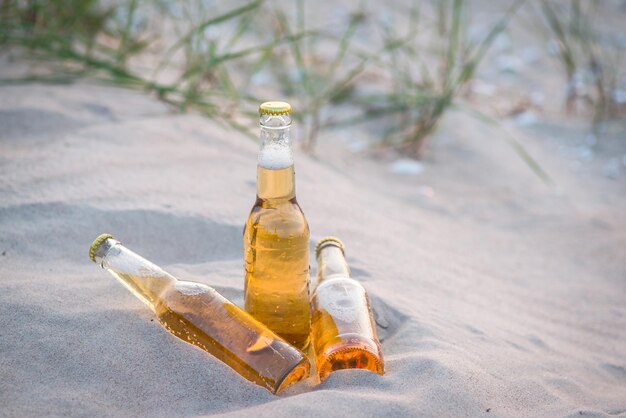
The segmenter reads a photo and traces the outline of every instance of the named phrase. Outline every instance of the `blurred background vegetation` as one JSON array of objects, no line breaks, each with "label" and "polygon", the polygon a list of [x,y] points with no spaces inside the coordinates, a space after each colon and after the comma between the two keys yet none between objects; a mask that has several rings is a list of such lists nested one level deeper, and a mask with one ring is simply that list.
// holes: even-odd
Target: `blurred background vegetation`
[{"label": "blurred background vegetation", "polygon": [[[146,91],[180,112],[195,111],[255,136],[257,104],[269,98],[283,98],[293,102],[301,131],[301,147],[312,153],[322,129],[350,127],[376,120],[379,126],[377,147],[389,147],[412,157],[419,157],[432,133],[451,108],[466,110],[487,123],[498,123],[499,113],[474,105],[472,84],[478,67],[515,18],[535,37],[542,37],[541,43],[561,69],[566,88],[563,94],[563,112],[578,113],[587,119],[596,136],[601,136],[603,122],[623,116],[626,99],[623,59],[625,40],[607,31],[598,17],[599,1],[577,1],[520,0],[508,2],[494,19],[472,25],[472,2],[460,0],[434,0],[427,2],[406,2],[405,6],[386,5],[384,14],[364,2],[336,8],[332,21],[320,20],[303,0],[292,2],[249,1],[239,2],[140,0],[109,1],[99,0],[0,0],[0,43],[4,54],[16,54],[33,62],[30,72],[1,80],[5,84],[28,82],[67,83],[86,77],[111,84]],[[511,139],[514,148],[540,176],[545,176],[518,142]],[[510,113],[523,112],[528,104],[522,101]]]}]

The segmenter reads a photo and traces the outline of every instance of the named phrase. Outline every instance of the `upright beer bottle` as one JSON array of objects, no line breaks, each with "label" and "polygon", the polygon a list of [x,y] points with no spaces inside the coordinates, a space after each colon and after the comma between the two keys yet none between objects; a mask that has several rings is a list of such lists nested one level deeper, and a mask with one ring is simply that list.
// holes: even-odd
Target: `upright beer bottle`
[{"label": "upright beer bottle", "polygon": [[366,369],[383,375],[384,370],[382,352],[367,293],[360,283],[350,277],[350,270],[344,257],[344,246],[337,238],[328,237],[319,241],[316,248],[318,283],[311,300],[312,310],[312,343],[318,375],[321,381],[325,380],[333,371],[351,368]]},{"label": "upright beer bottle", "polygon": [[90,258],[113,275],[154,312],[163,326],[173,335],[206,351],[221,360],[245,378],[262,386],[275,393],[307,376],[310,364],[304,355],[237,306],[230,302],[209,286],[200,283],[178,280],[157,266],[128,249],[108,234],[103,234],[94,241],[90,249]]},{"label": "upright beer bottle", "polygon": [[309,228],[302,211],[296,200],[292,146],[290,137],[291,117],[291,106],[284,102],[265,102],[260,107],[261,144],[258,157],[257,180],[257,198],[245,225],[244,234],[245,284],[245,309],[253,316],[294,346],[303,349],[308,346],[310,329],[309,286]]}]

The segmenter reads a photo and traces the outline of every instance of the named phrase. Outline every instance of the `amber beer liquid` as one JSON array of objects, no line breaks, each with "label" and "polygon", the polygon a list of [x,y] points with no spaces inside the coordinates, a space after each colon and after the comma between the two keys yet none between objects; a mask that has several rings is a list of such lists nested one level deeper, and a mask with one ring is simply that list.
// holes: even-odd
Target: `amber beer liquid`
[{"label": "amber beer liquid", "polygon": [[257,177],[257,198],[245,225],[244,234],[245,292],[245,310],[291,344],[304,350],[309,345],[310,325],[309,286],[309,230],[307,222],[296,199],[293,157],[290,138],[291,106],[284,102],[265,102],[260,107],[261,143],[258,160]]},{"label": "amber beer liquid", "polygon": [[95,240],[90,249],[90,258],[115,277],[154,312],[162,325],[175,336],[202,349],[218,358],[245,378],[275,393],[308,376],[310,364],[303,354],[210,287],[200,283],[178,280],[157,266],[128,249],[108,234],[103,234]]},{"label": "amber beer liquid", "polygon": [[311,300],[312,312],[312,343],[319,380],[324,381],[333,371],[350,368],[365,369],[381,374],[385,373],[381,346],[377,336],[375,323],[366,291],[358,282],[350,277],[350,270],[344,256],[344,246],[337,238],[328,237],[321,240],[316,246],[318,283]]}]

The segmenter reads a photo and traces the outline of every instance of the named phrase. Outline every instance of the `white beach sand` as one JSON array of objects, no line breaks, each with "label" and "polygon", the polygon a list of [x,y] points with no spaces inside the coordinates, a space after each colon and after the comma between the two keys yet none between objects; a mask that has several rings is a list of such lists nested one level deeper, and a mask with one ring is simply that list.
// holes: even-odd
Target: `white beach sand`
[{"label": "white beach sand", "polygon": [[385,377],[361,371],[337,371],[322,385],[299,384],[278,397],[244,380],[208,354],[169,335],[138,300],[86,256],[89,245],[99,233],[110,232],[132,249],[179,277],[212,285],[237,303],[242,304],[242,226],[254,201],[257,143],[195,115],[174,115],[154,99],[119,89],[81,83],[64,86],[29,85],[0,87],[0,416],[188,416],[222,414],[232,416],[624,416],[626,412],[626,174],[611,180],[602,174],[605,161],[625,154],[624,141],[616,137],[605,142],[594,161],[574,170],[558,148],[584,137],[584,129],[567,123],[543,122],[522,131],[509,127],[550,174],[555,184],[543,184],[510,148],[501,129],[487,127],[460,113],[450,113],[431,143],[423,174],[409,177],[391,173],[387,163],[356,156],[330,145],[343,139],[341,131],[324,134],[317,159],[296,151],[298,198],[311,226],[312,242],[330,234],[343,238],[354,276],[364,284],[373,299],[386,362]]}]

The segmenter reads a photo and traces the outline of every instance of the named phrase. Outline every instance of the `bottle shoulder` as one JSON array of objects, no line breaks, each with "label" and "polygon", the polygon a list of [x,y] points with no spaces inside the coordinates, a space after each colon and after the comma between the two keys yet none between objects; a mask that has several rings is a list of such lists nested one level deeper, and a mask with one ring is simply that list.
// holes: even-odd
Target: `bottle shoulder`
[{"label": "bottle shoulder", "polygon": [[308,223],[299,205],[294,201],[288,201],[278,204],[266,205],[258,201],[253,207],[248,217],[246,224],[246,228],[258,228],[280,232],[286,232],[289,234],[300,234],[304,233],[308,234],[309,230]]},{"label": "bottle shoulder", "polygon": [[189,297],[200,296],[212,298],[220,298],[219,293],[211,287],[202,283],[190,281],[178,280],[166,286],[161,295],[164,301]]},{"label": "bottle shoulder", "polygon": [[317,285],[315,292],[321,291],[335,287],[350,288],[359,289],[364,289],[362,285],[356,280],[347,276],[339,276],[325,279]]},{"label": "bottle shoulder", "polygon": [[304,216],[304,213],[297,200],[296,197],[289,199],[263,199],[257,197],[251,211],[253,213],[255,212],[272,211],[293,212],[298,213]]}]

